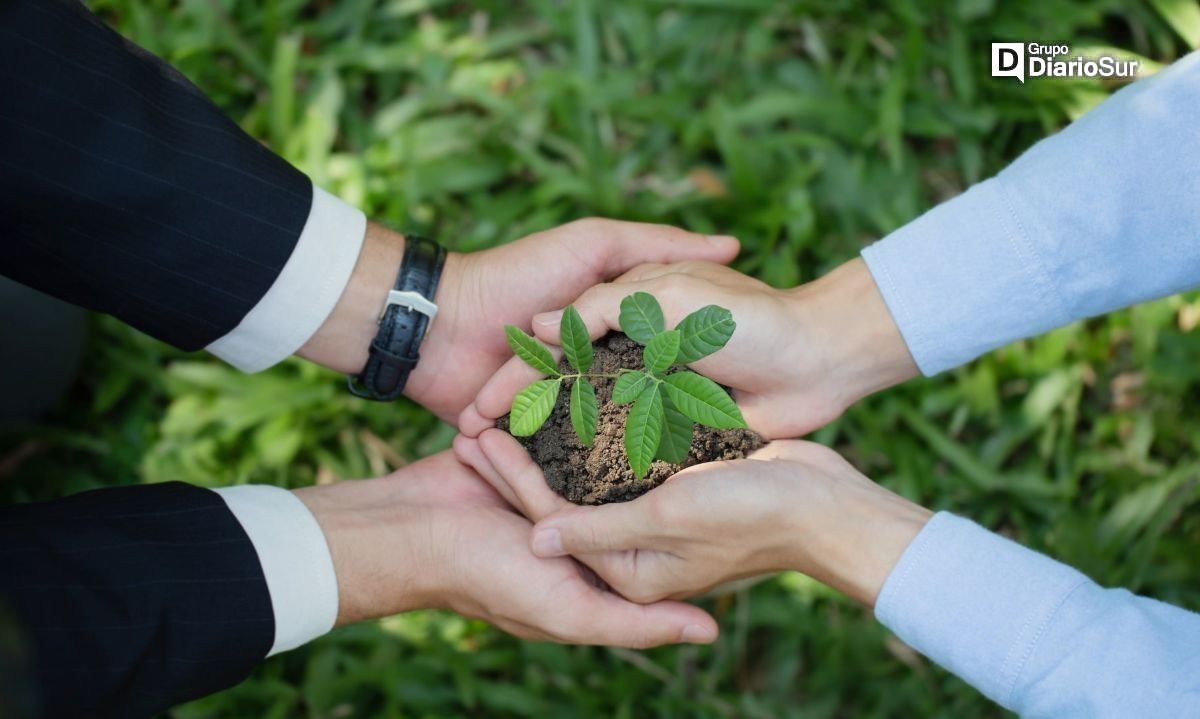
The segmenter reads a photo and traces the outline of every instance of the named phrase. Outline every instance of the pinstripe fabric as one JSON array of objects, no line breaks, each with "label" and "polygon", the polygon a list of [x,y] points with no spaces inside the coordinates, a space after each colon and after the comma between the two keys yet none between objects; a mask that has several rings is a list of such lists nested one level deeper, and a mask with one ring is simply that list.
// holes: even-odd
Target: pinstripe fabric
[{"label": "pinstripe fabric", "polygon": [[265,294],[288,259],[308,217],[313,190],[308,178],[244,133],[179,73],[110,30],[74,0],[0,0],[0,273],[75,304],[110,313],[152,335],[189,351],[201,348],[232,330]]},{"label": "pinstripe fabric", "polygon": [[275,635],[272,605],[256,552],[245,532],[216,492],[179,483],[91,491],[52,502],[0,507],[0,593],[29,634],[44,717],[145,717],[172,705],[240,682],[266,654]]}]

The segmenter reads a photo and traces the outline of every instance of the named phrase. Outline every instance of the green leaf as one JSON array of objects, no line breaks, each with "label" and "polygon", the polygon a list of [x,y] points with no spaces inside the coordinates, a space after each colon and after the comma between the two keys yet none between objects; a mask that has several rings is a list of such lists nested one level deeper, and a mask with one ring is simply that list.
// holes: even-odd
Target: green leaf
[{"label": "green leaf", "polygon": [[618,377],[614,385],[612,395],[612,402],[619,404],[628,404],[634,401],[641,393],[651,379],[646,373],[635,371],[627,371]]},{"label": "green leaf", "polygon": [[537,340],[517,327],[510,325],[505,325],[505,331],[508,344],[516,356],[520,357],[529,366],[546,375],[559,376],[556,363],[549,349]]},{"label": "green leaf", "polygon": [[560,378],[551,380],[539,380],[532,383],[519,392],[514,398],[510,413],[510,433],[515,436],[530,436],[538,430],[550,415],[556,403],[561,383]]},{"label": "green leaf", "polygon": [[663,381],[663,386],[669,398],[682,413],[696,422],[719,429],[745,428],[746,424],[738,408],[731,398],[718,384],[707,378],[689,371],[668,375]]},{"label": "green leaf", "polygon": [[581,373],[587,372],[591,368],[593,361],[593,352],[592,343],[587,328],[577,310],[572,306],[567,306],[564,311],[560,325],[560,341],[567,359],[576,370]]},{"label": "green leaf", "polygon": [[674,362],[679,351],[681,334],[678,330],[671,330],[655,335],[646,346],[643,355],[643,362],[647,370],[657,375],[666,371]]},{"label": "green leaf", "polygon": [[631,467],[639,479],[645,476],[654,457],[661,440],[664,422],[663,404],[662,397],[656,385],[652,384],[645,388],[634,403],[628,415],[626,422],[624,441],[626,453]]},{"label": "green leaf", "polygon": [[674,406],[670,399],[663,395],[664,429],[660,443],[656,453],[656,457],[673,464],[680,464],[687,458],[692,442],[694,423]]},{"label": "green leaf", "polygon": [[1200,48],[1200,10],[1194,0],[1152,0],[1152,4],[1169,26],[1177,32],[1188,44],[1192,48]]},{"label": "green leaf", "polygon": [[595,389],[587,379],[580,377],[575,380],[572,386],[570,404],[570,416],[574,430],[581,441],[586,446],[591,446],[595,438],[598,413]]},{"label": "green leaf", "polygon": [[688,364],[711,354],[722,348],[730,339],[736,327],[731,313],[728,309],[714,305],[708,305],[686,316],[675,328],[682,334],[677,362]]},{"label": "green leaf", "polygon": [[643,292],[636,292],[622,299],[620,306],[619,323],[625,334],[640,344],[645,345],[657,334],[665,330],[665,322],[662,310],[657,300],[650,294]]}]

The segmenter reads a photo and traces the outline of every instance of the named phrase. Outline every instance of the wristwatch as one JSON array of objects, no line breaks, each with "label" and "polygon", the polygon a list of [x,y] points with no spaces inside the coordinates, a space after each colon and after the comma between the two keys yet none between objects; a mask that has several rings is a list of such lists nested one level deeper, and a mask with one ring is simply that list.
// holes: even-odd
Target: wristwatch
[{"label": "wristwatch", "polygon": [[420,359],[419,347],[438,310],[434,299],[446,257],[446,250],[432,240],[408,234],[403,257],[394,287],[389,293],[378,321],[379,329],[369,348],[369,357],[362,371],[348,378],[348,388],[355,396],[376,401],[393,401],[401,395],[411,372]]}]

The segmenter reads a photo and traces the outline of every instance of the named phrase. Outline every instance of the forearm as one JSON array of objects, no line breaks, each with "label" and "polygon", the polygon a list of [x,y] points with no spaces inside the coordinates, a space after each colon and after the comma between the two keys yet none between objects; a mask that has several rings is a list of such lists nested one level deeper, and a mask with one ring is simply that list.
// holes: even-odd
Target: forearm
[{"label": "forearm", "polygon": [[787,494],[773,501],[786,519],[786,528],[780,534],[788,538],[785,566],[813,577],[866,606],[873,607],[889,575],[907,549],[922,532],[934,513],[876,484],[830,450],[812,454],[808,465],[799,465],[789,483],[780,485]]},{"label": "forearm", "polygon": [[[436,563],[432,556],[436,548],[431,541],[431,515],[417,497],[406,496],[406,484],[418,482],[416,476],[344,481],[335,486],[306,488],[294,491],[321,527],[328,549],[328,556],[336,576],[337,598],[334,627],[412,610],[439,606],[438,593],[433,581]],[[388,546],[388,551],[380,553],[380,546]]]},{"label": "forearm", "polygon": [[75,0],[4,3],[0,11],[0,64],[25,71],[0,75],[0,168],[0,228],[8,240],[0,245],[0,271],[18,281],[75,304],[111,314],[153,336],[186,350],[205,348],[246,372],[261,370],[289,356],[309,340],[333,310],[358,258],[365,225],[363,214],[317,187],[302,173],[246,133],[172,67],[120,37]]},{"label": "forearm", "polygon": [[231,331],[264,293],[288,258],[308,215],[314,189],[307,178],[247,135],[173,69],[147,53],[138,52],[75,1],[5,3],[0,13],[0,59],[4,67],[25,69],[0,76],[0,150],[0,225],[8,240],[0,246],[0,265],[12,278],[76,304],[112,314],[153,335],[185,349],[198,349]]},{"label": "forearm", "polygon": [[291,491],[264,485],[243,485],[217,490],[254,544],[271,597],[275,623],[275,639],[268,656],[300,646],[337,626],[438,605],[434,553],[438,547],[431,539],[431,514],[425,502],[429,483],[447,480],[435,468],[438,460],[424,460],[386,477],[340,481],[332,485],[307,487]]},{"label": "forearm", "polygon": [[152,716],[171,705],[228,687],[243,679],[270,650],[273,630],[272,601],[254,548],[218,495],[180,482],[86,492],[50,502],[0,507],[0,591],[29,640],[41,705],[38,716]]},{"label": "forearm", "polygon": [[863,254],[919,367],[929,375],[963,363],[998,346],[1080,319],[1200,285],[1200,224],[1200,134],[1196,130],[1194,107],[1200,92],[1200,54],[1192,54],[1153,77],[1122,90],[1057,135],[1040,142],[1000,174],[936,208],[865,250]]},{"label": "forearm", "polygon": [[1200,615],[1119,590],[1102,589],[1073,569],[991,533],[970,522],[947,514],[938,514],[904,552],[879,594],[875,614],[907,643],[968,681],[994,700],[1026,717],[1191,716],[1200,712]]},{"label": "forearm", "polygon": [[810,482],[794,482],[797,496],[781,500],[781,506],[809,508],[790,511],[792,544],[789,565],[874,608],[878,618],[905,642],[959,676],[1002,705],[1029,717],[1111,716],[1193,716],[1200,710],[1200,615],[1123,591],[1101,588],[1078,571],[989,532],[975,524],[946,513],[936,515],[876,485],[846,465],[823,465],[818,496]]}]

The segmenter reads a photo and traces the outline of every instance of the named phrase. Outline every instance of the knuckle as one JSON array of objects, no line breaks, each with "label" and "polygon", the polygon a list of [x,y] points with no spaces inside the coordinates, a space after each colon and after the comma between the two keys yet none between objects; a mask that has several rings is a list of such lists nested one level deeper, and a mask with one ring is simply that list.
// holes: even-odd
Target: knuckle
[{"label": "knuckle", "polygon": [[692,287],[693,281],[692,277],[681,272],[672,272],[662,276],[661,281],[664,290],[671,294],[680,295],[684,294]]},{"label": "knuckle", "polygon": [[632,648],[639,649],[647,649],[656,646],[661,643],[648,628],[640,628],[631,634],[629,643]]},{"label": "knuckle", "polygon": [[651,604],[663,598],[663,593],[656,588],[642,583],[638,583],[622,591],[622,595],[632,602],[639,604]]},{"label": "knuckle", "polygon": [[652,278],[661,273],[666,265],[656,262],[644,262],[635,266],[616,279],[619,282],[634,282]]},{"label": "knuckle", "polygon": [[656,498],[651,494],[648,499],[646,509],[648,519],[652,524],[649,526],[660,527],[673,527],[680,518],[680,516],[676,509],[675,503],[662,501]]},{"label": "knuckle", "polygon": [[[577,527],[576,534],[580,551],[594,551],[606,549],[608,542],[607,535],[593,522],[582,523]],[[564,535],[564,542],[568,540]]]},{"label": "knuckle", "polygon": [[599,302],[609,295],[612,291],[614,284],[610,282],[603,282],[595,285],[583,292],[579,297],[574,304],[577,308],[581,305]]},{"label": "knuckle", "polygon": [[586,235],[596,234],[610,228],[612,221],[604,218],[593,216],[589,216],[572,221],[566,226],[573,230]]},{"label": "knuckle", "polygon": [[690,231],[672,224],[662,223],[655,223],[651,227],[668,239],[688,239],[697,235]]}]

